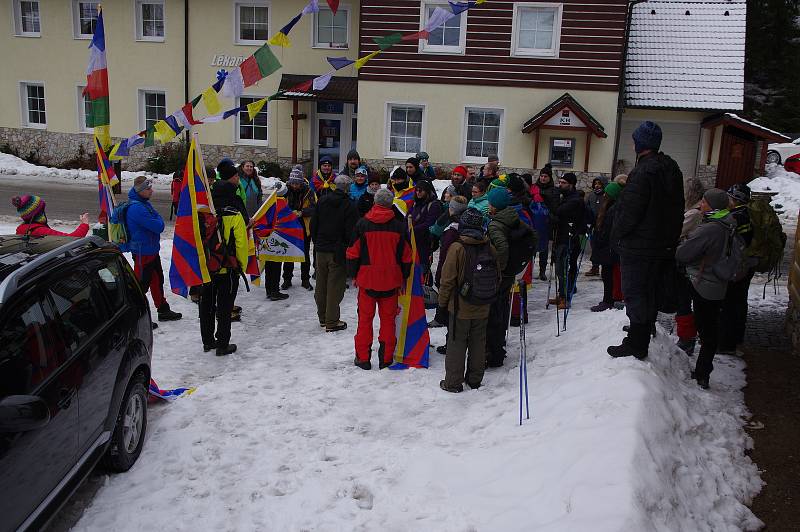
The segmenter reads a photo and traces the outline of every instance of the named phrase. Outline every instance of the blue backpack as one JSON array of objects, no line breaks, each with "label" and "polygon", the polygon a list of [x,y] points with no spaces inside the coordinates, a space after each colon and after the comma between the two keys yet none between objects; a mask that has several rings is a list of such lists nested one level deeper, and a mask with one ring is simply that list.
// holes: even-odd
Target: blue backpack
[{"label": "blue backpack", "polygon": [[128,200],[115,207],[111,217],[110,223],[119,225],[120,229],[117,235],[117,238],[111,241],[123,252],[131,252],[131,237],[127,223],[127,209],[135,202]]}]

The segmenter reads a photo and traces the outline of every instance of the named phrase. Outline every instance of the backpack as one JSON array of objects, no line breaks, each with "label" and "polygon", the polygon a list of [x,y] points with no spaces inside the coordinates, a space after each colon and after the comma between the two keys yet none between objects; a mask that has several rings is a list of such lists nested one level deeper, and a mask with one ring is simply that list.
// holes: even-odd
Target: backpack
[{"label": "backpack", "polygon": [[724,281],[734,281],[742,279],[746,275],[749,265],[745,252],[746,246],[742,237],[737,233],[735,227],[729,231],[723,253],[717,261],[712,265],[712,271],[717,278]]},{"label": "backpack", "polygon": [[503,271],[503,274],[509,276],[515,276],[524,271],[528,264],[532,259],[537,249],[538,237],[535,231],[526,224],[520,221],[518,225],[510,230],[509,239],[509,255],[506,267]]},{"label": "backpack", "polygon": [[[227,207],[220,215],[202,214],[198,216],[206,262],[209,273],[218,273],[222,268],[239,269],[239,265],[236,256],[235,249],[235,238],[232,231],[227,244],[223,237],[224,232],[223,217],[224,213],[229,211]],[[239,213],[234,208],[233,212]]]},{"label": "backpack", "polygon": [[754,199],[748,205],[748,212],[753,233],[751,244],[746,248],[746,256],[754,258],[756,272],[766,273],[777,269],[783,258],[784,250],[787,239],[776,213],[770,204],[762,199]]},{"label": "backpack", "polygon": [[460,295],[469,303],[475,305],[485,305],[493,303],[496,299],[499,287],[499,271],[495,257],[491,252],[491,248],[488,242],[481,245],[468,245],[459,239],[466,252],[466,259],[464,278],[459,290]]},{"label": "backpack", "polygon": [[113,224],[117,224],[119,228],[115,235],[108,234],[112,237],[112,242],[123,252],[132,252],[131,244],[132,240],[127,223],[127,210],[134,202],[130,200],[127,200],[115,207],[112,214],[110,222]]}]

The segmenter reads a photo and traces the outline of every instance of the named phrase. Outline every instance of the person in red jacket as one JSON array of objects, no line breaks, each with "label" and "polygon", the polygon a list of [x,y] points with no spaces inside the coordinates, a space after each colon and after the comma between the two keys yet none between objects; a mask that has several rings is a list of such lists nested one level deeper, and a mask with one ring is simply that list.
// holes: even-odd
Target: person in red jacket
[{"label": "person in red jacket", "polygon": [[16,208],[19,215],[24,222],[18,226],[16,230],[16,235],[43,236],[67,236],[80,238],[86,236],[89,230],[89,216],[87,212],[80,215],[80,225],[71,233],[66,233],[55,230],[49,227],[45,211],[46,202],[40,197],[35,195],[14,196],[11,201],[12,205]]},{"label": "person in red jacket", "polygon": [[391,366],[396,343],[395,320],[398,309],[398,291],[410,271],[412,258],[407,238],[407,227],[405,221],[397,218],[392,208],[394,194],[385,188],[375,193],[374,205],[366,215],[356,223],[353,243],[347,250],[346,255],[359,288],[358,301],[358,328],[354,339],[356,355],[354,365],[365,370],[371,369],[371,350],[373,338],[373,321],[377,304],[380,321],[379,340],[379,368]]}]

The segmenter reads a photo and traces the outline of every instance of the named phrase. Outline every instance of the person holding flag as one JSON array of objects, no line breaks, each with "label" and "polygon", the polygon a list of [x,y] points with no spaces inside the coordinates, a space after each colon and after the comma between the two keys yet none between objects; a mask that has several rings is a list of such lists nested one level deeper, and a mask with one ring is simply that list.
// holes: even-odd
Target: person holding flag
[{"label": "person holding flag", "polygon": [[333,161],[331,157],[327,155],[323,155],[319,160],[319,168],[313,172],[311,182],[315,192],[319,198],[336,189],[334,181],[336,176],[333,171]]},{"label": "person holding flag", "polygon": [[[316,201],[316,195],[311,189],[304,175],[302,164],[293,166],[287,181],[288,189],[286,196],[289,207],[302,222],[304,233],[304,253],[305,261],[301,263],[301,286],[310,292],[314,289],[310,282],[310,246],[311,242],[310,233],[310,224]],[[285,262],[283,266],[283,280],[282,289],[288,289],[291,285],[294,269],[294,262]]]}]

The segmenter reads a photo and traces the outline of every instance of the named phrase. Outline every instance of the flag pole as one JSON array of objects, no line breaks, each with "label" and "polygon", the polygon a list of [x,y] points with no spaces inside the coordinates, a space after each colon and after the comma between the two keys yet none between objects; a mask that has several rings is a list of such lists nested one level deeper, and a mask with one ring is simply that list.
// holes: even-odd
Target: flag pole
[{"label": "flag pole", "polygon": [[[198,158],[199,160],[200,174],[207,192],[208,206],[212,215],[216,216],[216,212],[213,201],[205,166],[199,141],[199,133],[196,131],[192,131],[192,143],[194,143],[195,148],[193,154],[192,164],[194,169],[197,164]],[[191,143],[189,149],[191,152]]]}]

